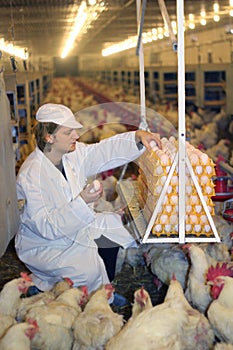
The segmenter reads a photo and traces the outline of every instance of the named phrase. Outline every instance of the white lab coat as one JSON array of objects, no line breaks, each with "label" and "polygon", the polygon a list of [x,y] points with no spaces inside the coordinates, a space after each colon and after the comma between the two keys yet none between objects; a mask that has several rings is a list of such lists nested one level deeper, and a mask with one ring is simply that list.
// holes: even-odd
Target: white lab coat
[{"label": "white lab coat", "polygon": [[21,216],[21,223],[15,239],[16,250],[19,257],[31,271],[33,280],[37,287],[42,290],[48,290],[63,277],[70,277],[74,282],[74,286],[87,285],[89,291],[95,290],[104,284],[109,282],[104,264],[98,253],[98,248],[94,240],[102,234],[126,248],[135,245],[134,239],[123,226],[119,215],[115,213],[95,213],[92,206],[86,204],[79,194],[87,183],[88,177],[93,176],[98,173],[120,166],[139,157],[144,150],[139,151],[135,142],[135,132],[128,132],[104,140],[99,143],[88,145],[77,142],[76,150],[63,156],[63,163],[66,175],[67,181],[62,174],[38,148],[29,155],[21,167],[17,179],[17,189],[18,199],[26,200]]}]

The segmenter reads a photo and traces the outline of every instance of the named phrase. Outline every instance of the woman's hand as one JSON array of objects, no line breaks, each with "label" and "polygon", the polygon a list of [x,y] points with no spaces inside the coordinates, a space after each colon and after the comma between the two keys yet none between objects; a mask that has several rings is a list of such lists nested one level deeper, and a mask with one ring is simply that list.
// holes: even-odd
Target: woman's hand
[{"label": "woman's hand", "polygon": [[135,134],[135,137],[136,143],[141,142],[150,152],[156,146],[161,149],[162,148],[162,144],[160,139],[160,135],[155,133],[153,133],[143,130],[137,130]]},{"label": "woman's hand", "polygon": [[98,190],[96,187],[96,183],[94,181],[93,183],[86,186],[80,194],[82,198],[87,204],[95,202],[102,196],[103,192],[103,184],[99,182]]}]

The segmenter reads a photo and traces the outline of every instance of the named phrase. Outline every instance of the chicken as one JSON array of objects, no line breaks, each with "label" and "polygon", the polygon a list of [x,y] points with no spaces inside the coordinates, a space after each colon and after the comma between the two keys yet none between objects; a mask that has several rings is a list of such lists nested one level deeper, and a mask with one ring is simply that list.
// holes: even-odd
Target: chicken
[{"label": "chicken", "polygon": [[199,350],[209,350],[212,346],[214,342],[214,333],[208,320],[200,311],[191,307],[184,294],[183,289],[180,283],[176,280],[175,276],[173,276],[168,290],[165,299],[165,301],[175,302],[175,300],[179,300],[182,304],[187,313],[188,317],[187,323],[184,326],[183,333],[186,335],[181,338],[180,344],[180,349],[186,350],[190,350],[194,349]]},{"label": "chicken", "polygon": [[68,329],[56,324],[50,324],[45,321],[42,318],[39,322],[39,331],[31,341],[31,349],[36,350],[72,350],[73,340],[74,340],[73,335],[72,329]]},{"label": "chicken", "polygon": [[20,299],[21,295],[26,294],[27,291],[30,286],[33,285],[31,278],[25,273],[21,273],[21,277],[17,278],[14,279],[6,283],[0,293],[0,312],[6,315],[12,316],[14,319],[16,316],[17,308],[20,303]]},{"label": "chicken", "polygon": [[232,247],[232,241],[231,234],[233,231],[233,224],[231,223],[230,223],[223,218],[222,215],[215,215],[217,216],[213,216],[213,220],[218,233],[222,243],[223,243],[227,246],[230,251]]},{"label": "chicken", "polygon": [[217,298],[211,304],[207,312],[208,318],[214,330],[215,334],[219,340],[225,342],[233,344],[233,321],[232,317],[233,309],[232,295],[233,285],[233,278],[226,276],[220,276],[215,279],[213,286],[215,287],[217,286],[221,291],[218,297],[216,293],[213,298]]},{"label": "chicken", "polygon": [[230,155],[230,149],[229,144],[230,146],[230,141],[227,139],[220,139],[216,144],[209,148],[206,151],[210,158],[214,160],[214,161],[220,156],[224,157],[225,160],[228,160]]},{"label": "chicken", "polygon": [[10,327],[5,334],[0,340],[0,349],[3,350],[29,350],[31,349],[30,345],[31,341],[35,336],[38,331],[38,326],[36,322],[31,320],[28,320],[28,322],[18,323]]},{"label": "chicken", "polygon": [[193,309],[185,298],[181,284],[173,276],[168,289],[164,302],[161,304],[144,311],[134,318],[129,320],[125,327],[114,337],[107,343],[106,350],[116,350],[125,348],[131,350],[140,350],[144,348],[149,350],[164,349],[168,349],[191,350],[195,349],[202,350],[208,350],[213,346],[214,340],[214,335],[208,320],[202,313],[197,310]]},{"label": "chicken", "polygon": [[69,350],[73,342],[72,328],[77,315],[82,312],[81,306],[87,301],[87,290],[85,286],[80,289],[78,288],[72,288],[65,291],[59,296],[48,304],[31,308],[26,315],[26,320],[32,318],[36,320],[41,331],[36,335],[32,341],[32,344],[35,349],[52,350]]},{"label": "chicken", "polygon": [[[169,296],[166,301],[149,309],[145,310],[129,321],[121,331],[106,344],[106,350],[116,350],[120,349],[135,350],[148,349],[146,350],[169,349],[181,349],[180,345],[181,339],[184,335],[184,331],[183,330],[188,321],[188,316],[182,302],[177,298],[170,299]],[[168,290],[174,287],[170,285]]]},{"label": "chicken", "polygon": [[[231,260],[231,256],[229,251],[227,245],[223,243],[204,243],[198,245],[203,249],[206,254],[208,254],[207,258],[207,260],[209,255],[212,259],[212,261],[229,261]],[[211,259],[210,260],[211,262]]]},{"label": "chicken", "polygon": [[129,265],[133,270],[134,274],[135,274],[137,266],[145,266],[146,268],[145,257],[145,256],[148,251],[152,246],[152,244],[140,244],[139,246],[134,248],[135,247],[129,248],[126,251],[124,262],[124,264],[125,264]]},{"label": "chicken", "polygon": [[224,343],[220,342],[222,343],[218,343],[214,346],[214,350],[233,350],[233,345],[231,344]]},{"label": "chicken", "polygon": [[94,207],[96,211],[101,212],[108,211],[112,212],[122,210],[125,206],[121,198],[116,191],[117,178],[113,175],[113,171],[109,170],[100,174],[99,178],[103,186],[103,194],[101,198],[96,201]]},{"label": "chicken", "polygon": [[158,277],[158,279],[164,283],[164,284],[169,285],[171,279],[174,273],[177,279],[181,284],[183,288],[185,287],[186,279],[188,271],[189,265],[188,260],[185,254],[178,245],[172,248],[168,248],[158,247],[156,250],[156,247],[151,249],[145,256],[147,263],[150,267],[153,274]]},{"label": "chicken", "polygon": [[205,253],[201,248],[196,245],[192,244],[185,244],[182,249],[188,249],[189,254],[191,262],[191,265],[188,277],[187,286],[185,290],[185,295],[187,299],[194,308],[196,308],[203,313],[205,313],[208,307],[212,300],[210,293],[210,286],[206,284],[206,274],[208,270],[209,266]]},{"label": "chicken", "polygon": [[143,286],[139,289],[137,289],[134,293],[134,300],[132,310],[132,314],[131,316],[124,327],[116,335],[111,338],[108,344],[109,350],[112,344],[117,344],[117,338],[121,339],[123,336],[123,334],[127,333],[127,329],[130,328],[131,322],[143,312],[152,308],[153,307],[149,293],[145,290]]},{"label": "chicken", "polygon": [[73,285],[73,283],[70,278],[65,278],[61,281],[57,282],[51,290],[29,297],[25,298],[21,298],[20,302],[17,309],[16,317],[17,321],[21,322],[25,320],[25,317],[31,308],[41,306],[49,303],[66,290],[70,289]]},{"label": "chicken", "polygon": [[63,280],[60,281],[56,283],[50,291],[55,297],[59,296],[60,295],[65,291],[73,287],[73,282],[70,278],[66,277],[64,277]]},{"label": "chicken", "polygon": [[65,291],[59,296],[54,300],[44,305],[31,308],[26,315],[26,319],[31,318],[36,319],[39,325],[40,319],[44,319],[47,323],[59,325],[65,328],[71,328],[75,319],[82,310],[81,307],[87,300],[87,290],[85,286],[81,289],[77,288],[73,288]]},{"label": "chicken", "polygon": [[153,307],[149,293],[145,290],[143,286],[142,287],[134,292],[134,300],[132,310],[132,314],[131,318],[133,319],[136,317],[145,310],[151,309]]},{"label": "chicken", "polygon": [[233,268],[226,263],[220,264],[220,263],[214,267],[210,267],[207,274],[207,278],[208,282],[211,286],[211,293],[213,297],[214,301],[210,305],[207,311],[207,316],[214,330],[215,334],[219,340],[225,342],[233,344],[233,321],[232,317],[233,309],[233,299],[232,295],[233,287]]},{"label": "chicken", "polygon": [[204,125],[203,125],[201,129],[196,129],[191,137],[192,141],[192,143],[194,146],[198,146],[200,144],[204,145],[205,149],[207,149],[213,146],[217,143],[218,139],[218,132],[217,134],[218,128],[215,122],[211,122]]},{"label": "chicken", "polygon": [[113,312],[109,304],[109,300],[112,296],[114,289],[110,283],[93,293],[90,299],[86,305],[84,310],[77,318],[74,325],[74,333],[75,341],[74,345],[73,350],[78,349],[102,349],[108,340],[118,333],[123,326],[124,322],[123,320],[123,316]]},{"label": "chicken", "polygon": [[119,272],[121,272],[125,259],[126,255],[127,249],[121,248],[120,246],[117,256],[117,258],[115,272],[116,276]]},{"label": "chicken", "polygon": [[12,325],[16,323],[15,319],[12,317],[8,315],[2,314],[0,314],[0,338],[2,338],[5,333]]}]

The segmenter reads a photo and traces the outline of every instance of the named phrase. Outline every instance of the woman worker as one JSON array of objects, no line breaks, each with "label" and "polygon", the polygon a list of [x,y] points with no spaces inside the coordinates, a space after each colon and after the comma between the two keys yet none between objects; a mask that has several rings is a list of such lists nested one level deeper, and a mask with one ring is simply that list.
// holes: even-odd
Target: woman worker
[{"label": "woman worker", "polygon": [[120,214],[114,213],[96,213],[93,209],[93,203],[99,199],[103,190],[102,186],[94,192],[94,184],[87,185],[88,178],[106,170],[120,166],[137,158],[144,152],[145,147],[151,150],[150,143],[153,139],[160,148],[161,145],[158,135],[141,130],[123,133],[109,138],[95,144],[87,145],[77,141],[79,137],[76,130],[83,127],[75,118],[71,110],[64,105],[47,103],[41,106],[36,113],[37,124],[35,130],[36,148],[23,163],[17,176],[17,190],[18,200],[24,200],[25,204],[20,216],[20,225],[15,240],[16,251],[19,258],[28,268],[32,273],[32,278],[35,285],[41,292],[51,289],[55,283],[66,277],[72,278],[75,286],[87,285],[89,293],[110,281],[107,273],[108,263],[114,265],[111,269],[115,269],[116,257],[111,262],[109,258],[102,259],[98,252],[98,239],[109,242],[108,247],[121,246],[125,248],[136,246],[133,238],[125,228],[122,223]]}]

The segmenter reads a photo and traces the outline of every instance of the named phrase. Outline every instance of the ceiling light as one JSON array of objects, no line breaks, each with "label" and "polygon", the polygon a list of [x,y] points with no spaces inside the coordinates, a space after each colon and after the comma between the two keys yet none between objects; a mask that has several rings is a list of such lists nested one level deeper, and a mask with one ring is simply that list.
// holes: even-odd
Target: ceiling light
[{"label": "ceiling light", "polygon": [[80,7],[79,5],[78,11],[76,17],[74,21],[74,24],[70,32],[68,39],[61,55],[61,58],[65,58],[72,49],[76,40],[86,33],[89,28],[91,27],[91,23],[96,20],[99,16],[106,8],[103,1],[100,3],[93,0],[89,1],[90,6],[87,6],[86,1],[82,1]]},{"label": "ceiling light", "polygon": [[200,23],[200,24],[204,26],[204,24],[205,26],[207,22],[205,18],[201,18]]},{"label": "ceiling light", "polygon": [[[212,15],[215,22],[220,22],[220,8],[219,3],[215,0],[213,7],[214,13],[206,13],[205,7],[201,5],[199,16],[192,13],[188,13],[188,19],[186,19],[186,28],[183,30],[191,29],[191,30],[195,29],[198,24],[204,26],[207,24],[207,19],[209,19]],[[118,52],[136,47],[138,39],[136,35],[133,42],[130,42],[127,40],[115,44],[108,43],[108,47],[105,47],[102,51],[102,56],[107,56]],[[146,43],[167,37],[168,33],[166,25],[164,27],[152,28],[150,32],[146,33],[142,33],[142,42],[146,44]],[[228,7],[225,14],[230,13],[233,18],[233,0],[229,0],[229,4],[232,8]],[[177,33],[177,23],[174,19],[171,23],[174,35],[178,34]],[[222,10],[221,13],[222,15]]]},{"label": "ceiling light", "polygon": [[120,52],[127,50],[131,48],[133,48],[137,46],[137,36],[133,36],[135,37],[131,37],[123,41],[116,44],[110,46],[102,50],[102,56],[107,56]]},{"label": "ceiling light", "polygon": [[194,22],[190,22],[188,25],[189,28],[193,30],[194,28],[195,30],[195,23]]},{"label": "ceiling light", "polygon": [[201,18],[200,19],[200,24],[204,26],[204,24],[205,26],[207,22],[206,19],[206,12],[204,8],[203,7],[200,13]]},{"label": "ceiling light", "polygon": [[24,60],[28,59],[28,52],[27,48],[22,48],[15,46],[11,43],[6,43],[3,37],[1,40],[0,38],[0,51],[6,52],[7,53],[13,56],[15,56]]},{"label": "ceiling light", "polygon": [[213,9],[215,13],[218,13],[219,11],[219,5],[216,1],[213,6]]}]

